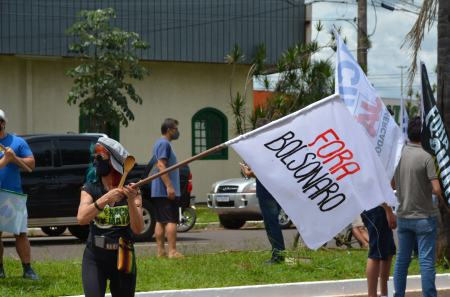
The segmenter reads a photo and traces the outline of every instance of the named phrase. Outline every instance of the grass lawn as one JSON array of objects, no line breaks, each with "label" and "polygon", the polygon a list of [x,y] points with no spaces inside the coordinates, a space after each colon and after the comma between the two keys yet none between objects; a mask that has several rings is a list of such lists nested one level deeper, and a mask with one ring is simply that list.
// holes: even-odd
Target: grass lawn
[{"label": "grass lawn", "polygon": [[219,216],[214,213],[206,206],[196,206],[195,212],[197,217],[196,223],[204,223],[219,222]]},{"label": "grass lawn", "polygon": [[[309,257],[313,261],[309,264],[295,263],[291,265],[283,264],[269,267],[261,264],[270,257],[268,251],[248,252],[228,252],[202,255],[194,253],[188,254],[182,259],[174,259],[150,257],[144,257],[138,253],[138,268],[137,291],[148,291],[178,289],[186,289],[266,284],[363,278],[365,277],[365,269],[367,257],[367,250],[359,249],[321,249],[314,251],[302,249],[298,251],[290,251],[288,256],[295,257]],[[81,275],[81,259],[73,260],[42,262],[33,263],[34,267],[43,280],[36,282],[22,279],[20,263],[16,260],[5,258],[5,265],[7,276],[6,280],[0,280],[0,296],[52,296],[79,295],[83,294]],[[413,259],[409,271],[409,275],[419,275],[419,266],[418,259]],[[437,273],[445,273],[450,272],[437,265]]]}]

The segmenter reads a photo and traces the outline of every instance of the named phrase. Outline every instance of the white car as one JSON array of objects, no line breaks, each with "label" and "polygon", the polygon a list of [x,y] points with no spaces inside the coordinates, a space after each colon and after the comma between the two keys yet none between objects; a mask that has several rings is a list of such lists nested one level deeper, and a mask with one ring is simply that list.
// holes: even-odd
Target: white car
[{"label": "white car", "polygon": [[[210,210],[218,215],[221,223],[225,228],[232,229],[238,229],[242,227],[246,221],[263,220],[262,215],[256,195],[256,180],[253,178],[248,179],[242,178],[236,178],[216,182],[211,187],[210,193],[207,196],[207,203]],[[282,229],[289,229],[292,223],[287,214],[282,209],[279,214],[279,221]]]}]

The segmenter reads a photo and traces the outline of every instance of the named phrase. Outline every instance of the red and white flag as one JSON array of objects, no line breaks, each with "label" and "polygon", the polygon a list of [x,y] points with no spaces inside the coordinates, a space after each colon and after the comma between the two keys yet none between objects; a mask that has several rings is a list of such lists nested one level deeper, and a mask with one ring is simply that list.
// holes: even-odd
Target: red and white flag
[{"label": "red and white flag", "polygon": [[349,112],[339,95],[336,94],[313,104],[297,112],[227,142],[226,145],[233,147],[251,168],[256,176],[279,203],[295,224],[307,246],[315,250],[339,233],[363,211],[371,209],[385,202],[389,205],[397,205],[397,200],[392,190],[383,165],[372,144]]}]

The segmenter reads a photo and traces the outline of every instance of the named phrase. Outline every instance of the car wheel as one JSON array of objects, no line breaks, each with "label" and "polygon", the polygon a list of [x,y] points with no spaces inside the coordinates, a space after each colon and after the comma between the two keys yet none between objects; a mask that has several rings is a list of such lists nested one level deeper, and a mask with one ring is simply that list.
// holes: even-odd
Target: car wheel
[{"label": "car wheel", "polygon": [[135,241],[140,242],[146,242],[150,240],[154,234],[156,222],[155,219],[155,212],[154,207],[152,203],[146,199],[142,199],[142,206],[144,222],[144,226],[143,231],[139,234],[137,234],[133,233],[133,237]]},{"label": "car wheel", "polygon": [[87,240],[90,232],[89,225],[71,225],[73,226],[68,226],[68,228],[71,234],[81,240]]},{"label": "car wheel", "polygon": [[54,227],[42,227],[41,230],[46,234],[50,236],[58,236],[65,232],[65,230],[68,228],[65,226],[58,226]]},{"label": "car wheel", "polygon": [[190,230],[195,224],[196,220],[196,214],[194,210],[190,208],[183,208],[182,211],[182,217],[181,217],[177,226],[177,232],[186,232]]},{"label": "car wheel", "polygon": [[229,220],[223,219],[223,218],[219,216],[220,224],[221,222],[222,226],[228,229],[238,229],[242,227],[247,222],[244,220]]},{"label": "car wheel", "polygon": [[289,217],[283,209],[281,209],[278,216],[279,222],[281,229],[290,229],[290,227],[292,224],[292,222]]}]

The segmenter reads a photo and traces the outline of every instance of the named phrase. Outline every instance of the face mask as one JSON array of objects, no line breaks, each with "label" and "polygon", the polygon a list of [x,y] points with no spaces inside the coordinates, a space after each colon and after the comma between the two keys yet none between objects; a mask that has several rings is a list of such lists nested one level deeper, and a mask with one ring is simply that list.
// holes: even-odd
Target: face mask
[{"label": "face mask", "polygon": [[177,130],[173,137],[173,140],[177,140],[179,138],[180,134],[181,133]]},{"label": "face mask", "polygon": [[96,159],[94,159],[93,164],[95,171],[98,176],[103,177],[108,176],[111,172],[111,166],[109,163],[110,160],[109,159],[105,159],[100,162]]}]

